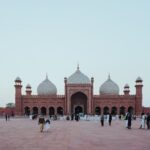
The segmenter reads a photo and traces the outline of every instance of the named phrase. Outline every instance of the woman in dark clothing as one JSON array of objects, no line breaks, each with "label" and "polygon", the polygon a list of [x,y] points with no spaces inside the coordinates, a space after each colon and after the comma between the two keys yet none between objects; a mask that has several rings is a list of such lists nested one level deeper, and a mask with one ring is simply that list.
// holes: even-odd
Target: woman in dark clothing
[{"label": "woman in dark clothing", "polygon": [[128,113],[128,129],[132,129],[131,128],[132,117],[131,113]]},{"label": "woman in dark clothing", "polygon": [[112,116],[110,112],[109,115],[109,126],[111,126]]},{"label": "woman in dark clothing", "polygon": [[102,113],[101,118],[101,126],[104,126],[104,115]]},{"label": "woman in dark clothing", "polygon": [[147,125],[147,129],[150,129],[150,113],[148,113],[147,116],[146,121]]}]

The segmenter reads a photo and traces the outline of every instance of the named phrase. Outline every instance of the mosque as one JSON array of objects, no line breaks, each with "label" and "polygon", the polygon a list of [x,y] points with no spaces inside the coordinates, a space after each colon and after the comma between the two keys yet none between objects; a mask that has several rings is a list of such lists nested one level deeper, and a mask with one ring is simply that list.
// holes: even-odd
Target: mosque
[{"label": "mosque", "polygon": [[18,115],[42,114],[45,115],[70,115],[73,113],[79,113],[97,115],[111,113],[114,115],[119,114],[124,114],[128,111],[136,115],[140,115],[142,111],[142,86],[143,88],[142,80],[139,76],[135,82],[135,88],[136,90],[135,95],[131,95],[129,85],[126,83],[123,90],[124,94],[122,95],[119,94],[119,87],[108,75],[108,79],[100,86],[98,95],[94,95],[93,87],[94,81],[93,76],[91,79],[81,72],[78,66],[76,71],[69,77],[64,79],[64,95],[58,95],[56,86],[48,79],[48,75],[43,82],[41,82],[37,88],[37,95],[32,95],[32,89],[29,83],[26,87],[26,93],[24,96],[22,93],[22,81],[18,76],[15,80],[15,106],[16,106],[15,110],[15,114]]}]

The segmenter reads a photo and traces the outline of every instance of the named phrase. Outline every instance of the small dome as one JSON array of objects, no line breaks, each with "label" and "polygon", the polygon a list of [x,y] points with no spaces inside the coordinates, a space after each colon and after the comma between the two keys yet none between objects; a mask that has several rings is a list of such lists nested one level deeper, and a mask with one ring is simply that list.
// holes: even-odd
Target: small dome
[{"label": "small dome", "polygon": [[72,84],[90,84],[91,83],[89,78],[85,75],[79,70],[79,66],[78,66],[76,71],[74,72],[76,73],[74,73],[68,78],[67,83]]},{"label": "small dome", "polygon": [[142,82],[143,81],[141,77],[138,77],[136,80],[136,82]]},{"label": "small dome", "polygon": [[129,88],[129,85],[127,84],[125,84],[124,88]]},{"label": "small dome", "polygon": [[57,94],[57,90],[55,85],[50,81],[49,80],[47,76],[46,75],[46,79],[41,83],[39,85],[37,89],[38,96],[39,95],[56,95]]},{"label": "small dome", "polygon": [[16,77],[15,81],[21,81],[21,78],[20,77]]},{"label": "small dome", "polygon": [[29,84],[27,84],[26,88],[31,88],[31,85]]},{"label": "small dome", "polygon": [[113,81],[110,79],[110,75],[107,80],[101,85],[100,90],[100,94],[105,95],[119,95],[119,88],[117,84]]}]

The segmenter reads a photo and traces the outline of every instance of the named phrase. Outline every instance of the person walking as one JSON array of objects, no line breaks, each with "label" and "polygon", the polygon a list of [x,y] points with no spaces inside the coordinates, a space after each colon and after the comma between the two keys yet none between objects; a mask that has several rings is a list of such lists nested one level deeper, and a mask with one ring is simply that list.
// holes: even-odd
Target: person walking
[{"label": "person walking", "polygon": [[50,120],[47,118],[45,122],[45,126],[44,127],[47,132],[50,127]]},{"label": "person walking", "polygon": [[104,126],[104,115],[102,113],[101,118],[101,126]]},{"label": "person walking", "polygon": [[109,114],[109,126],[111,126],[112,118],[112,114],[110,112]]},{"label": "person walking", "polygon": [[78,121],[79,121],[79,116],[78,112],[75,116],[75,120]]},{"label": "person walking", "polygon": [[129,111],[128,116],[128,129],[131,129],[132,117],[131,113]]},{"label": "person walking", "polygon": [[145,120],[146,118],[144,113],[142,113],[141,116],[141,124],[139,129],[144,129],[145,127]]},{"label": "person walking", "polygon": [[125,127],[128,128],[128,111],[125,116],[125,120],[124,118],[125,122]]},{"label": "person walking", "polygon": [[147,125],[147,129],[150,129],[150,113],[147,113],[146,123]]},{"label": "person walking", "polygon": [[44,116],[42,115],[40,115],[38,123],[40,127],[40,132],[43,132],[45,121]]},{"label": "person walking", "polygon": [[5,117],[6,123],[8,120],[8,115],[9,114],[5,113]]},{"label": "person walking", "polygon": [[72,113],[71,116],[71,120],[74,120],[74,113]]}]

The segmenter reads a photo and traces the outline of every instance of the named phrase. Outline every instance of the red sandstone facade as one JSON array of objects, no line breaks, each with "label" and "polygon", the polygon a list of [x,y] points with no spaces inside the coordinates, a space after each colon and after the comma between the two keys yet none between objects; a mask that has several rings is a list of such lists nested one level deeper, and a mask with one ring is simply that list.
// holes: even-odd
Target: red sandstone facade
[{"label": "red sandstone facade", "polygon": [[4,116],[6,114],[11,115],[9,116],[14,116],[15,112],[15,108],[1,107],[0,108],[0,116]]},{"label": "red sandstone facade", "polygon": [[141,114],[143,110],[142,105],[142,86],[143,88],[142,80],[137,79],[135,85],[136,91],[135,95],[130,95],[129,91],[130,93],[129,87],[125,87],[124,90],[124,95],[105,95],[98,94],[100,95],[94,95],[93,86],[94,82],[94,78],[91,78],[91,83],[85,84],[71,84],[67,82],[67,78],[64,78],[64,87],[65,91],[64,95],[32,95],[32,91],[30,86],[26,86],[26,95],[22,95],[22,83],[21,79],[16,79],[15,82],[15,100],[16,110],[15,108],[16,115],[42,114],[47,115],[69,115],[73,113],[96,114],[98,115],[104,113],[104,114],[111,113],[115,115],[118,114],[124,114],[128,111],[129,111],[136,115],[140,115]]}]

